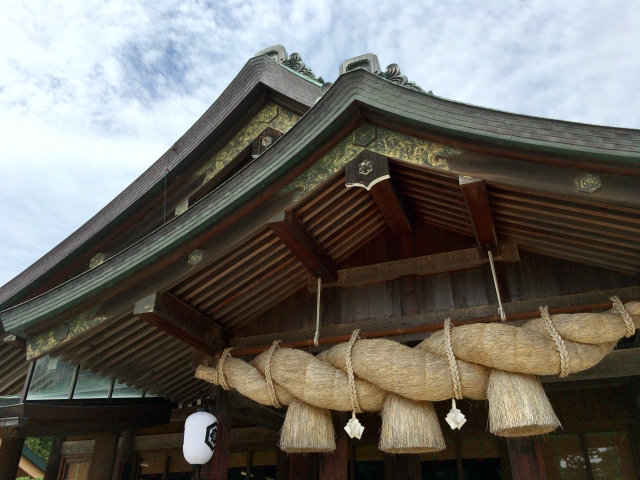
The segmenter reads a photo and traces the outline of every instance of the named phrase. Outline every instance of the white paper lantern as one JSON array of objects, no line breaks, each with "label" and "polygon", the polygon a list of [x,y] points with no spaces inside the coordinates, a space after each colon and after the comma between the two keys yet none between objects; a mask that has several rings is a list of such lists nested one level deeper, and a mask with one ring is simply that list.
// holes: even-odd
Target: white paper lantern
[{"label": "white paper lantern", "polygon": [[192,465],[201,465],[205,464],[212,458],[216,443],[218,425],[217,418],[213,415],[205,411],[198,411],[187,418],[185,423],[183,449],[183,454],[186,461]]}]

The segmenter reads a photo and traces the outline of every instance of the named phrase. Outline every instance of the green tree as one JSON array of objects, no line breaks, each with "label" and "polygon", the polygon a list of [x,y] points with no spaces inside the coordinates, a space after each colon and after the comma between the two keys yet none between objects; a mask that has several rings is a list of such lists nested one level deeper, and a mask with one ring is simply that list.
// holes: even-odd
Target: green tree
[{"label": "green tree", "polygon": [[52,443],[52,439],[48,437],[43,437],[41,438],[27,438],[25,441],[25,445],[38,456],[47,462]]}]

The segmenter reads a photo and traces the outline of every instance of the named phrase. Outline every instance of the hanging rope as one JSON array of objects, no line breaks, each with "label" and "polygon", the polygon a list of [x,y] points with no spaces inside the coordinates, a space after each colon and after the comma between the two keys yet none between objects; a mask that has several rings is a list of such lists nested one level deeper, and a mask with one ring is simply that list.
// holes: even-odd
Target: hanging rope
[{"label": "hanging rope", "polygon": [[218,362],[216,370],[217,374],[217,384],[221,386],[225,390],[229,390],[232,388],[228,384],[223,370],[224,364],[227,358],[230,357],[230,351],[233,350],[233,347],[229,348],[226,348],[223,352]]},{"label": "hanging rope", "polygon": [[462,400],[463,397],[459,371],[455,356],[453,352],[451,332],[452,326],[452,322],[450,318],[447,318],[444,323],[445,346],[447,358],[448,358],[453,387],[454,399]]},{"label": "hanging rope", "polygon": [[560,358],[560,378],[566,377],[570,373],[569,356],[565,343],[555,326],[552,320],[547,306],[539,308],[545,329],[557,346]]},{"label": "hanging rope", "polygon": [[613,303],[613,310],[620,315],[625,323],[627,330],[626,338],[632,337],[635,333],[636,327],[633,319],[631,315],[625,306],[622,302],[617,295],[609,298]]},{"label": "hanging rope", "polygon": [[320,320],[321,298],[321,277],[318,277],[317,282],[317,310],[316,329],[314,337],[314,345],[319,347],[320,325]]},{"label": "hanging rope", "polygon": [[502,305],[498,282],[492,253],[490,249],[488,251],[488,255],[491,269],[495,288],[499,306],[498,311],[500,315],[502,322],[506,322],[506,316]]},{"label": "hanging rope", "polygon": [[348,378],[348,383],[349,395],[353,412],[358,413],[362,413],[358,400],[351,356],[353,346],[360,337],[359,334],[361,330],[355,330],[352,335],[347,345],[345,356],[345,360]]},{"label": "hanging rope", "polygon": [[279,346],[282,340],[275,340],[269,350],[267,355],[264,373],[267,385],[268,392],[271,399],[272,403],[275,408],[281,408],[281,405],[276,395],[271,374],[271,363],[272,357],[275,351]]}]

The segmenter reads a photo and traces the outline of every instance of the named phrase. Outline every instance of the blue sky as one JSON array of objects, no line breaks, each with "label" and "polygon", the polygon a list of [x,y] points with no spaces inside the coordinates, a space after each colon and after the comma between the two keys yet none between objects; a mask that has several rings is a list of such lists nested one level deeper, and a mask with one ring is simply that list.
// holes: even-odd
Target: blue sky
[{"label": "blue sky", "polygon": [[315,73],[330,82],[336,79],[339,65],[347,58],[369,52],[377,54],[382,67],[396,62],[409,79],[440,96],[492,108],[545,117],[640,129],[640,52],[640,1],[448,1],[326,1],[230,0],[213,2],[56,0],[45,2],[6,2],[0,21],[0,169],[3,178],[0,190],[0,284],[5,283],[73,232],[139,175],[184,133],[215,99],[256,50],[281,42],[290,53],[298,52]]}]

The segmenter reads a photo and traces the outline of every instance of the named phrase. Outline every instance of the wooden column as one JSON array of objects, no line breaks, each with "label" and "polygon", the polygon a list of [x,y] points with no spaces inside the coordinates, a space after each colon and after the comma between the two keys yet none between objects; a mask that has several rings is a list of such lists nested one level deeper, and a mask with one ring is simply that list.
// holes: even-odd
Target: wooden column
[{"label": "wooden column", "polygon": [[422,479],[421,468],[420,454],[405,454],[395,455],[385,454],[385,480],[407,480]]},{"label": "wooden column", "polygon": [[338,412],[334,422],[337,435],[336,444],[336,450],[331,453],[321,455],[319,467],[319,478],[323,480],[348,480],[349,476],[349,441],[348,436],[343,427],[347,422],[347,412]]},{"label": "wooden column", "polygon": [[112,478],[117,452],[119,437],[118,433],[103,434],[96,437],[90,465],[87,477],[93,480],[111,480]]},{"label": "wooden column", "polygon": [[212,385],[210,390],[209,399],[215,401],[215,408],[214,413],[218,422],[218,430],[215,451],[212,459],[209,464],[208,480],[226,480],[229,461],[231,426],[231,415],[229,410],[228,397],[228,392],[219,386]]},{"label": "wooden column", "polygon": [[58,471],[59,471],[62,458],[61,452],[65,437],[61,436],[53,437],[48,459],[45,470],[44,476],[44,480],[57,480]]},{"label": "wooden column", "polygon": [[537,440],[533,438],[510,438],[508,441],[509,456],[513,480],[547,480],[541,448]]},{"label": "wooden column", "polygon": [[14,480],[16,478],[25,438],[14,438],[8,437],[1,439],[0,450],[0,480]]},{"label": "wooden column", "polygon": [[115,479],[118,480],[131,480],[133,477],[133,469],[135,458],[135,430],[128,430],[123,432],[121,441],[120,442],[118,450],[118,456]]},{"label": "wooden column", "polygon": [[288,480],[318,480],[318,466],[319,454],[315,453],[311,453],[307,454],[293,454],[289,455],[288,464],[289,462],[289,473]]},{"label": "wooden column", "polygon": [[[416,287],[418,282],[416,275],[406,275],[399,278],[402,298],[402,315],[415,315],[420,313],[420,302]],[[408,233],[403,233],[396,236],[401,259],[409,259],[415,257],[416,250],[414,234]]]}]

